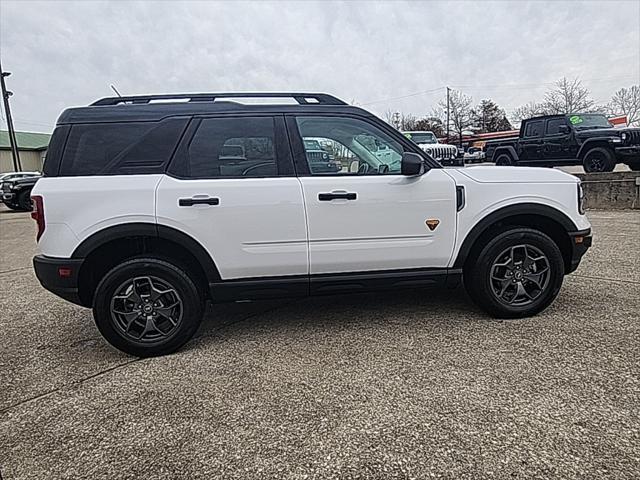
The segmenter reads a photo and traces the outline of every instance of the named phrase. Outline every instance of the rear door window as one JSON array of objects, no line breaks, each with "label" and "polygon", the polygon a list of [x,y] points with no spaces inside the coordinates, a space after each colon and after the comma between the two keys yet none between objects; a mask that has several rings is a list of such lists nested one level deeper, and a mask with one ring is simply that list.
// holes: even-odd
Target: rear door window
[{"label": "rear door window", "polygon": [[202,120],[189,145],[187,151],[186,171],[180,173],[186,177],[195,178],[254,177],[267,177],[279,175],[276,151],[276,143],[274,121],[273,117],[243,117],[231,118],[224,118],[206,118]]},{"label": "rear door window", "polygon": [[541,136],[544,122],[542,120],[536,121],[528,122],[525,128],[525,137],[537,137]]}]

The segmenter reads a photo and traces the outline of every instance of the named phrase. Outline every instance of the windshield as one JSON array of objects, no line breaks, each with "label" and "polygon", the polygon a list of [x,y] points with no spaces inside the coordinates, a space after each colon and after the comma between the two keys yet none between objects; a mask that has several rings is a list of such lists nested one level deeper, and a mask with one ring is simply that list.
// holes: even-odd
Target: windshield
[{"label": "windshield", "polygon": [[596,128],[608,128],[612,127],[612,126],[605,116],[601,114],[582,114],[578,115],[568,115],[569,122],[577,129]]},{"label": "windshield", "polygon": [[434,144],[438,142],[434,134],[430,132],[405,132],[405,136],[417,144]]},{"label": "windshield", "polygon": [[321,150],[321,148],[320,143],[316,140],[311,140],[305,139],[304,141],[304,145],[306,150]]}]

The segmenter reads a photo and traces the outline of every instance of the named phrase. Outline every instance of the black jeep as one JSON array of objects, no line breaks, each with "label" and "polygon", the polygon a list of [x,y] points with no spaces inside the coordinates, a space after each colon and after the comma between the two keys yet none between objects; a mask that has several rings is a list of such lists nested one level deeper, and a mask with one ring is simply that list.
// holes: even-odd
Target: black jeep
[{"label": "black jeep", "polygon": [[2,188],[0,192],[1,198],[7,207],[13,210],[24,211],[32,211],[31,192],[41,175],[32,175],[14,179],[2,182]]},{"label": "black jeep", "polygon": [[603,114],[566,114],[531,118],[522,122],[519,137],[515,138],[490,141],[486,144],[486,159],[500,165],[518,165],[541,166],[583,165],[586,172],[603,172],[612,171],[617,163],[625,163],[634,171],[640,171],[640,128],[614,128]]}]

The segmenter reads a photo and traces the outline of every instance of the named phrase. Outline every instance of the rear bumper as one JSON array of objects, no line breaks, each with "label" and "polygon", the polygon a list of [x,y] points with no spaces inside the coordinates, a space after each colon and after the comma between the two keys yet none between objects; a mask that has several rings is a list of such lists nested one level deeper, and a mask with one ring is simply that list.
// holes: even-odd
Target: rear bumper
[{"label": "rear bumper", "polygon": [[577,269],[583,256],[592,245],[592,240],[591,229],[583,230],[569,233],[571,241],[571,256],[567,271],[564,273],[571,273]]},{"label": "rear bumper", "polygon": [[34,270],[37,277],[43,287],[58,296],[73,303],[84,306],[79,296],[78,281],[78,274],[84,259],[72,259],[47,257],[42,255],[37,255],[33,259]]}]

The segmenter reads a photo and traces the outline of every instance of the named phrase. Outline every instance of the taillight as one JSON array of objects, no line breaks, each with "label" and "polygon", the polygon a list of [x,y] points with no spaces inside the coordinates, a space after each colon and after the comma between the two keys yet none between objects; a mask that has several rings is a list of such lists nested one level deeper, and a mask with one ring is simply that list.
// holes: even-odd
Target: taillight
[{"label": "taillight", "polygon": [[36,221],[38,229],[37,231],[36,240],[39,240],[44,232],[45,228],[45,219],[43,203],[43,197],[39,195],[35,195],[31,197],[33,208],[31,213],[31,217]]}]

